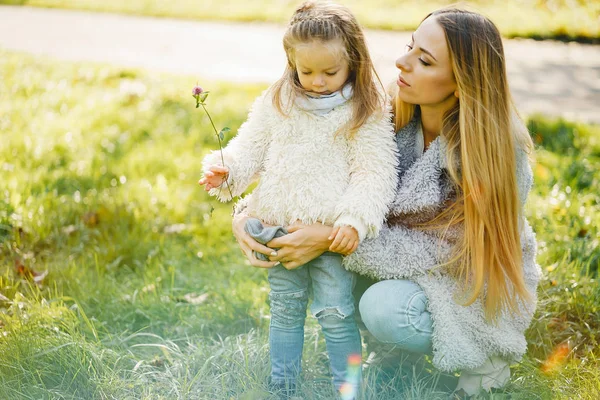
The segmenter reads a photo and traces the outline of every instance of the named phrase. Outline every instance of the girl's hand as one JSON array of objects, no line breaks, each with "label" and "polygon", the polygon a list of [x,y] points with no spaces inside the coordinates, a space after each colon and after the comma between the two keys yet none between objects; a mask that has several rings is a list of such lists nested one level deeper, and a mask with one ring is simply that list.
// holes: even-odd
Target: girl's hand
[{"label": "girl's hand", "polygon": [[356,229],[350,226],[337,226],[339,227],[334,227],[332,232],[328,239],[334,239],[329,248],[329,251],[340,253],[346,255],[350,254],[355,251],[358,246],[359,242],[359,237],[358,233]]},{"label": "girl's hand", "polygon": [[331,242],[329,238],[332,228],[328,226],[318,223],[310,225],[304,225],[299,223],[295,223],[287,227],[289,234],[274,239],[267,243],[267,246],[278,249],[275,256],[268,256],[273,261],[279,261],[287,270],[294,269],[311,261],[321,255],[328,250]]},{"label": "girl's hand", "polygon": [[200,185],[205,185],[205,191],[209,191],[213,188],[216,188],[222,185],[226,180],[230,170],[226,167],[215,165],[216,166],[211,166],[207,172],[205,172],[204,177],[199,180],[198,183]]},{"label": "girl's hand", "polygon": [[253,250],[266,255],[269,256],[273,254],[277,254],[274,250],[259,243],[252,238],[244,229],[246,221],[249,217],[244,213],[234,215],[232,226],[232,230],[243,254],[249,261],[252,266],[259,268],[270,268],[276,265],[277,261],[264,261],[257,259],[253,253]]}]

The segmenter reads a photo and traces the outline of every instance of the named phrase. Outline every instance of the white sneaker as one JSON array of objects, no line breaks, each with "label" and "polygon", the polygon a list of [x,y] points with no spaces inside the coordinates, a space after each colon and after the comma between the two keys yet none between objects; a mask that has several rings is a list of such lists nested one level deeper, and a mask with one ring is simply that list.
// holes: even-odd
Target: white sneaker
[{"label": "white sneaker", "polygon": [[507,361],[497,356],[492,356],[481,366],[471,370],[464,370],[461,372],[456,390],[458,391],[461,389],[469,395],[477,395],[481,390],[488,391],[492,388],[501,388],[507,384],[510,379],[510,369]]}]

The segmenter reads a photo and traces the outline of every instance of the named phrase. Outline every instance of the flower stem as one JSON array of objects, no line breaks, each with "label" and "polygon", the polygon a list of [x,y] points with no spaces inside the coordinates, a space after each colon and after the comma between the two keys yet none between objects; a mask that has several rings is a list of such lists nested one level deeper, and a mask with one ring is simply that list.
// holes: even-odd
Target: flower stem
[{"label": "flower stem", "polygon": [[[222,146],[222,142],[217,129],[210,114],[206,108],[204,103],[200,103],[200,104],[204,110],[209,119],[214,131],[218,141],[219,145],[221,159],[223,167],[225,167],[223,152]],[[231,196],[233,196],[232,193],[231,189],[228,182],[229,174],[225,177],[225,182],[229,191]]]}]

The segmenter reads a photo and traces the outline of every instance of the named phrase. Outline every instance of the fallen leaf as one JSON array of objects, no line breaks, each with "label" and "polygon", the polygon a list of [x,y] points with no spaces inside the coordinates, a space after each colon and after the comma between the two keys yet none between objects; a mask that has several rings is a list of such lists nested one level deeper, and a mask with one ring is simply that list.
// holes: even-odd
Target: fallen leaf
[{"label": "fallen leaf", "polygon": [[37,272],[24,264],[22,262],[19,258],[15,262],[15,267],[17,274],[27,279],[32,279],[34,282],[39,284],[48,274],[48,270],[41,273]]},{"label": "fallen leaf", "polygon": [[21,261],[22,260],[17,259],[16,261],[15,259],[15,268],[18,275],[28,277],[28,278],[33,276],[33,270],[32,270],[24,265]]},{"label": "fallen leaf", "polygon": [[151,291],[155,291],[156,286],[155,285],[153,282],[152,284],[146,285],[146,286],[142,288],[142,292],[146,293]]},{"label": "fallen leaf", "polygon": [[24,240],[29,236],[28,232],[25,231],[22,227],[18,227],[17,229],[17,233],[19,236],[20,240]]},{"label": "fallen leaf", "polygon": [[165,360],[159,356],[155,356],[149,363],[151,366],[158,367],[162,367],[164,364]]},{"label": "fallen leaf", "polygon": [[210,294],[206,293],[199,295],[195,293],[188,293],[182,297],[182,301],[183,300],[188,303],[192,304],[197,305],[201,304],[206,301]]},{"label": "fallen leaf", "polygon": [[33,277],[34,282],[39,283],[48,275],[48,270],[45,270],[45,271],[41,273],[36,273],[38,274]]},{"label": "fallen leaf", "polygon": [[82,219],[85,224],[90,227],[93,227],[98,225],[100,221],[99,215],[97,212],[93,211],[94,212],[89,212],[83,215]]},{"label": "fallen leaf", "polygon": [[67,235],[69,235],[77,231],[79,229],[74,225],[69,225],[67,226],[62,228],[63,233],[64,233]]}]

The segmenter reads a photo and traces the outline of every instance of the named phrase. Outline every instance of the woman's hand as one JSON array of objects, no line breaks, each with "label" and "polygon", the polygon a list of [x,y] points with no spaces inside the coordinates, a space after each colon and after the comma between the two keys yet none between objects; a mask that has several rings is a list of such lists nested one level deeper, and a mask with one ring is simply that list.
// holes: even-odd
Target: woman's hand
[{"label": "woman's hand", "polygon": [[260,268],[270,268],[277,265],[277,261],[263,261],[256,258],[253,252],[253,250],[266,255],[271,256],[277,254],[273,249],[263,245],[254,240],[245,230],[244,228],[246,221],[249,217],[245,214],[242,213],[234,215],[232,226],[232,230],[243,254],[249,261],[252,266]]},{"label": "woman's hand", "polygon": [[[286,269],[294,269],[318,257],[328,250],[332,242],[330,238],[333,227],[317,223],[310,225],[304,225],[299,223],[295,223],[287,227],[289,234],[274,239],[267,243],[269,247],[278,249],[276,256],[268,256],[271,260],[280,262]],[[339,252],[344,255],[350,254],[350,252],[346,253]]]}]

